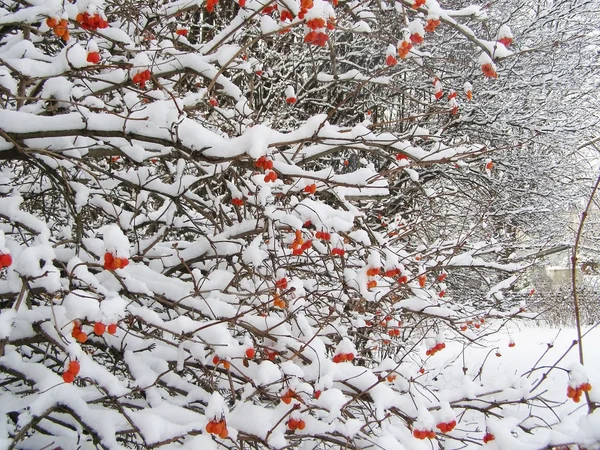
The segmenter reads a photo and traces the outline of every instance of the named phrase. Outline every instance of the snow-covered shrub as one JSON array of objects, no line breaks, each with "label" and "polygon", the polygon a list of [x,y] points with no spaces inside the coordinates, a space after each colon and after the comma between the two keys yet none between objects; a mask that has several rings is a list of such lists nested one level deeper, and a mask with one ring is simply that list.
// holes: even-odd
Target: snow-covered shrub
[{"label": "snow-covered shrub", "polygon": [[[515,318],[528,316],[524,306],[503,301],[523,266],[502,255],[502,247],[486,234],[475,198],[496,169],[484,143],[472,143],[467,129],[459,128],[461,110],[502,72],[501,59],[511,56],[508,28],[498,30],[500,42],[478,38],[475,27],[486,17],[482,8],[445,9],[434,0],[390,3],[309,1],[140,1],[6,1],[0,11],[0,95],[4,107],[0,112],[0,251],[2,255],[0,324],[3,415],[0,439],[9,448],[360,448],[407,449],[499,445],[503,448],[538,448],[577,441],[574,434],[549,433],[553,418],[536,380],[515,377],[480,384],[483,362],[469,366],[446,347],[471,343],[487,345],[485,338]],[[436,60],[436,46],[472,43],[463,78],[446,77],[446,62]],[[442,371],[457,377],[445,386],[437,382]],[[577,367],[577,383],[588,383],[583,369]],[[473,191],[458,195],[467,177]],[[444,30],[453,36],[450,44],[436,35]],[[474,283],[474,272],[486,282]]]}]

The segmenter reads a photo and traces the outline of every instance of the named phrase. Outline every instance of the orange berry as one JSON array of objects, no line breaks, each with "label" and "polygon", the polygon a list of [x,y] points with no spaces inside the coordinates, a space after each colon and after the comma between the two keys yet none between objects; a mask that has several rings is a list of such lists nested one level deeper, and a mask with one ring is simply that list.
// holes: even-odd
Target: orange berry
[{"label": "orange berry", "polygon": [[100,322],[96,322],[94,326],[94,333],[99,336],[101,336],[106,330],[106,325]]},{"label": "orange berry", "polygon": [[54,34],[59,37],[61,37],[67,32],[67,28],[66,26],[58,25],[54,28]]},{"label": "orange berry", "polygon": [[117,324],[115,323],[108,325],[107,330],[108,333],[112,335],[116,334],[117,328]]},{"label": "orange berry", "polygon": [[206,432],[212,434],[214,433],[214,429],[215,423],[212,421],[211,421],[207,423],[205,428]]},{"label": "orange berry", "polygon": [[88,337],[86,333],[82,332],[79,332],[75,338],[79,343],[84,343],[87,341]]},{"label": "orange berry", "polygon": [[80,371],[80,363],[77,361],[70,361],[69,363],[67,372],[69,372],[73,374],[75,376],[77,376]]},{"label": "orange berry", "polygon": [[295,398],[296,394],[292,389],[288,389],[288,390],[281,398],[282,401],[286,404],[290,404],[293,398]]},{"label": "orange berry", "polygon": [[73,382],[75,378],[75,374],[74,374],[71,372],[67,371],[63,373],[62,377],[65,383],[71,383]]}]

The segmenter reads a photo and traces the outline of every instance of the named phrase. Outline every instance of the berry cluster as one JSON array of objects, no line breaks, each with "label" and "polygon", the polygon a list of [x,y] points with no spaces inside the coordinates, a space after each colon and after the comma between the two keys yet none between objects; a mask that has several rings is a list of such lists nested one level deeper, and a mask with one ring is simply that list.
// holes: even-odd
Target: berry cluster
[{"label": "berry cluster", "polygon": [[269,159],[268,160],[265,156],[261,156],[258,160],[255,161],[254,166],[258,168],[265,170],[272,170],[273,168],[273,161]]},{"label": "berry cluster", "polygon": [[344,256],[345,254],[345,250],[342,248],[333,248],[331,253],[335,256]]},{"label": "berry cluster", "polygon": [[215,355],[212,361],[215,366],[217,366],[220,364],[222,364],[224,368],[224,369],[229,370],[231,366],[229,362],[225,360],[220,359],[219,356]]},{"label": "berry cluster", "polygon": [[61,38],[65,42],[69,40],[70,37],[68,29],[68,22],[66,19],[62,19],[58,20],[58,19],[51,17],[46,18],[46,24],[51,28],[56,36]]},{"label": "berry cluster", "polygon": [[80,13],[76,16],[76,20],[84,30],[90,30],[94,31],[98,29],[104,29],[108,27],[108,22],[102,17],[98,13],[91,15],[85,11],[84,13]]},{"label": "berry cluster", "polygon": [[392,55],[388,55],[386,59],[386,66],[387,66],[391,67],[396,65],[397,63],[397,59]]},{"label": "berry cluster", "polygon": [[313,0],[301,0],[301,8],[298,17],[301,20],[303,20],[305,16],[309,9],[311,9],[314,5],[314,4]]},{"label": "berry cluster", "polygon": [[218,435],[222,439],[226,439],[228,436],[228,432],[225,420],[221,419],[220,421],[213,420],[207,423],[205,429],[207,433],[212,434]]},{"label": "berry cluster", "polygon": [[128,258],[115,258],[110,252],[106,252],[104,256],[104,268],[107,270],[112,270],[121,269],[127,266],[129,262]]},{"label": "berry cluster", "polygon": [[427,278],[425,274],[420,274],[418,278],[419,286],[422,288],[424,288],[426,284]]},{"label": "berry cluster", "polygon": [[277,280],[275,284],[277,289],[283,290],[287,289],[288,283],[287,279],[284,277],[278,280]]},{"label": "berry cluster", "polygon": [[312,184],[305,186],[304,191],[305,193],[310,194],[315,194],[315,193],[317,190],[317,185],[314,183],[313,182]]},{"label": "berry cluster", "polygon": [[88,53],[87,58],[87,62],[91,63],[92,64],[96,64],[100,62],[101,58],[99,52],[95,51],[92,51]]},{"label": "berry cluster", "polygon": [[426,0],[415,0],[415,1],[412,6],[413,9],[417,9],[422,6],[426,4]]},{"label": "berry cluster", "polygon": [[0,254],[0,269],[4,268],[5,267],[9,267],[12,263],[12,258],[10,254]]},{"label": "berry cluster", "polygon": [[274,307],[282,309],[285,309],[287,305],[286,304],[286,303],[277,292],[276,294],[275,292],[273,300]]},{"label": "berry cluster", "polygon": [[294,17],[292,13],[288,10],[287,9],[283,9],[280,14],[280,19],[282,22],[288,20],[292,21]]},{"label": "berry cluster", "polygon": [[117,329],[117,325],[116,323],[110,324],[107,326],[104,324],[100,322],[96,322],[94,325],[94,332],[97,336],[101,336],[106,332],[107,332],[112,335],[116,334]]},{"label": "berry cluster", "polygon": [[278,6],[276,3],[272,5],[264,7],[261,11],[262,14],[264,15],[268,15],[278,10]]},{"label": "berry cluster", "polygon": [[214,11],[214,7],[217,5],[218,1],[219,0],[207,0],[206,4],[206,8],[208,12],[212,12]]},{"label": "berry cluster", "polygon": [[321,231],[317,231],[315,234],[315,238],[320,239],[327,241],[329,241],[331,238],[331,234],[328,232]]},{"label": "berry cluster", "polygon": [[367,283],[367,287],[368,289],[372,289],[376,287],[377,287],[377,281],[375,280],[369,280]]},{"label": "berry cluster", "polygon": [[323,47],[325,46],[328,40],[328,35],[323,32],[311,31],[305,35],[304,42],[310,44],[318,46]]},{"label": "berry cluster", "polygon": [[177,29],[175,33],[176,35],[181,36],[187,36],[188,34],[188,30],[186,29]]},{"label": "berry cluster", "polygon": [[67,383],[72,383],[80,371],[80,363],[77,361],[70,361],[68,367],[68,368],[62,375],[63,381]]},{"label": "berry cluster", "polygon": [[304,241],[301,230],[295,230],[295,239],[290,246],[292,250],[292,254],[295,256],[301,255],[307,249],[311,248],[312,244],[312,240]]},{"label": "berry cluster", "polygon": [[281,397],[281,401],[286,404],[290,404],[292,401],[292,400],[297,398],[297,396],[296,392],[292,389],[288,389],[288,391]]},{"label": "berry cluster", "polygon": [[395,268],[393,269],[389,269],[385,271],[384,276],[387,277],[395,277],[400,275],[401,271],[399,268]]},{"label": "berry cluster", "polygon": [[302,431],[305,427],[305,422],[301,419],[297,420],[291,417],[287,424],[288,428],[293,431],[297,429]]},{"label": "berry cluster", "polygon": [[435,433],[433,430],[429,429],[430,430],[414,430],[413,432],[413,436],[418,439],[427,439],[425,438],[434,439],[435,437]]},{"label": "berry cluster", "polygon": [[372,267],[367,270],[367,276],[371,277],[376,276],[380,273],[381,269],[382,268],[376,267]]},{"label": "berry cluster", "polygon": [[418,33],[412,33],[410,36],[410,41],[414,44],[418,44],[422,43],[424,39],[422,35]]},{"label": "berry cluster", "polygon": [[567,397],[573,399],[573,401],[577,403],[580,402],[583,392],[587,392],[591,391],[592,388],[590,383],[586,382],[574,388],[569,385],[567,389]]},{"label": "berry cluster", "polygon": [[456,420],[452,420],[452,421],[439,423],[435,426],[443,433],[447,433],[453,430],[457,424]]},{"label": "berry cluster", "polygon": [[434,32],[437,27],[441,24],[441,21],[437,19],[428,19],[427,23],[424,28],[425,31],[428,32]]},{"label": "berry cluster", "polygon": [[309,20],[306,21],[306,25],[312,30],[316,30],[320,28],[324,28],[326,26],[326,22],[324,18],[319,17]]},{"label": "berry cluster", "polygon": [[84,343],[86,342],[88,337],[86,333],[82,331],[81,327],[81,323],[77,321],[75,321],[73,325],[73,329],[71,334],[73,338],[74,338],[80,343]]},{"label": "berry cluster", "polygon": [[231,201],[232,204],[238,207],[240,207],[242,206],[244,202],[242,198],[233,198]]},{"label": "berry cluster", "polygon": [[428,356],[432,356],[436,354],[438,352],[442,350],[446,347],[445,343],[441,342],[442,343],[438,343],[434,346],[426,351],[426,355]]},{"label": "berry cluster", "polygon": [[482,318],[478,320],[480,321],[473,322],[472,320],[468,320],[466,323],[466,324],[461,325],[460,328],[461,331],[466,331],[468,327],[469,326],[473,325],[476,329],[479,329],[481,326],[481,324],[485,323],[485,319],[483,318]]},{"label": "berry cluster", "polygon": [[486,63],[481,66],[481,69],[484,75],[489,78],[497,78],[498,76],[492,63]]},{"label": "berry cluster", "polygon": [[353,361],[354,357],[355,357],[353,353],[337,353],[332,359],[334,363],[349,362]]},{"label": "berry cluster", "polygon": [[132,78],[132,80],[134,84],[139,84],[140,89],[145,89],[146,83],[147,82],[149,81],[151,77],[151,73],[149,69],[136,73]]},{"label": "berry cluster", "polygon": [[395,328],[388,330],[388,335],[391,337],[399,337],[401,333],[400,329],[398,328]]},{"label": "berry cluster", "polygon": [[510,37],[503,37],[499,39],[498,38],[498,42],[502,43],[505,47],[507,47],[512,43],[513,39]]},{"label": "berry cluster", "polygon": [[398,55],[404,60],[412,48],[412,44],[408,41],[404,40],[398,49]]}]

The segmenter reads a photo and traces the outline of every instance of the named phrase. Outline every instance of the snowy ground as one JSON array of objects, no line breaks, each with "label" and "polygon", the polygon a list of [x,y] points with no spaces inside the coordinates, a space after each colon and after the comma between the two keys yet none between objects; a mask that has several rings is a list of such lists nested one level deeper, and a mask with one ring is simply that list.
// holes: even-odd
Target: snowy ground
[{"label": "snowy ground", "polygon": [[[426,375],[443,390],[454,387],[452,395],[470,397],[469,392],[483,393],[481,385],[485,386],[490,402],[501,402],[510,399],[510,390],[507,386],[514,387],[513,400],[525,396],[542,380],[534,392],[544,392],[543,397],[552,408],[507,407],[504,412],[511,416],[500,420],[489,415],[486,429],[496,435],[496,440],[483,447],[491,449],[543,448],[549,435],[547,430],[534,430],[524,434],[518,425],[529,428],[544,421],[552,425],[561,422],[550,435],[553,442],[572,443],[575,435],[588,449],[600,448],[600,418],[598,414],[587,416],[587,405],[584,398],[578,404],[567,398],[566,393],[570,375],[568,370],[578,361],[578,348],[572,345],[577,336],[575,329],[555,329],[512,325],[509,338],[505,332],[489,338],[487,342],[494,342],[496,346],[468,347],[463,352],[458,343],[449,344],[446,359],[451,354],[460,356],[444,361],[431,361],[432,365],[439,367],[438,371],[429,371]],[[591,400],[600,401],[600,327],[592,330],[583,338],[584,346],[585,372],[593,388],[590,394]],[[482,428],[481,419],[474,421],[467,412],[460,419],[457,431],[463,428],[467,436],[473,438],[473,448],[479,447],[482,437],[472,433],[474,427],[483,433],[487,430]],[[511,336],[516,345],[508,347]],[[467,378],[463,373],[463,367],[468,367]],[[518,439],[513,438],[516,430],[519,435]],[[481,407],[485,409],[486,403],[481,401]],[[563,437],[561,431],[571,438]],[[465,448],[453,446],[447,448]]]}]

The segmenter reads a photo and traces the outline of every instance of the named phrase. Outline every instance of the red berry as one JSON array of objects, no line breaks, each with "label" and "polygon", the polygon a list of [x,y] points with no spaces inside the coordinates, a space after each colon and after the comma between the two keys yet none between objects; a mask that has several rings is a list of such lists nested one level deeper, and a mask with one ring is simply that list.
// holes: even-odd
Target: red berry
[{"label": "red berry", "polygon": [[254,348],[250,348],[246,350],[245,354],[248,359],[253,359],[255,357],[255,353],[256,353]]},{"label": "red berry", "polygon": [[12,258],[10,254],[4,254],[0,255],[0,268],[5,267],[9,267],[12,263]]},{"label": "red berry", "polygon": [[104,256],[104,268],[108,270],[111,268],[114,261],[114,258],[112,254],[107,252]]},{"label": "red berry", "polygon": [[80,363],[77,361],[70,361],[69,363],[67,372],[69,372],[73,374],[75,376],[77,376],[80,371]]},{"label": "red berry", "polygon": [[483,440],[484,443],[491,442],[489,441],[495,440],[495,436],[489,432],[484,435]]},{"label": "red berry", "polygon": [[108,333],[112,335],[116,334],[117,328],[117,324],[115,323],[108,325],[107,330]]},{"label": "red berry", "polygon": [[106,325],[100,322],[96,322],[94,326],[94,333],[99,336],[101,336],[106,330]]},{"label": "red berry", "polygon": [[63,373],[62,377],[65,383],[71,383],[74,381],[75,377],[75,375],[71,372],[67,371]]}]

